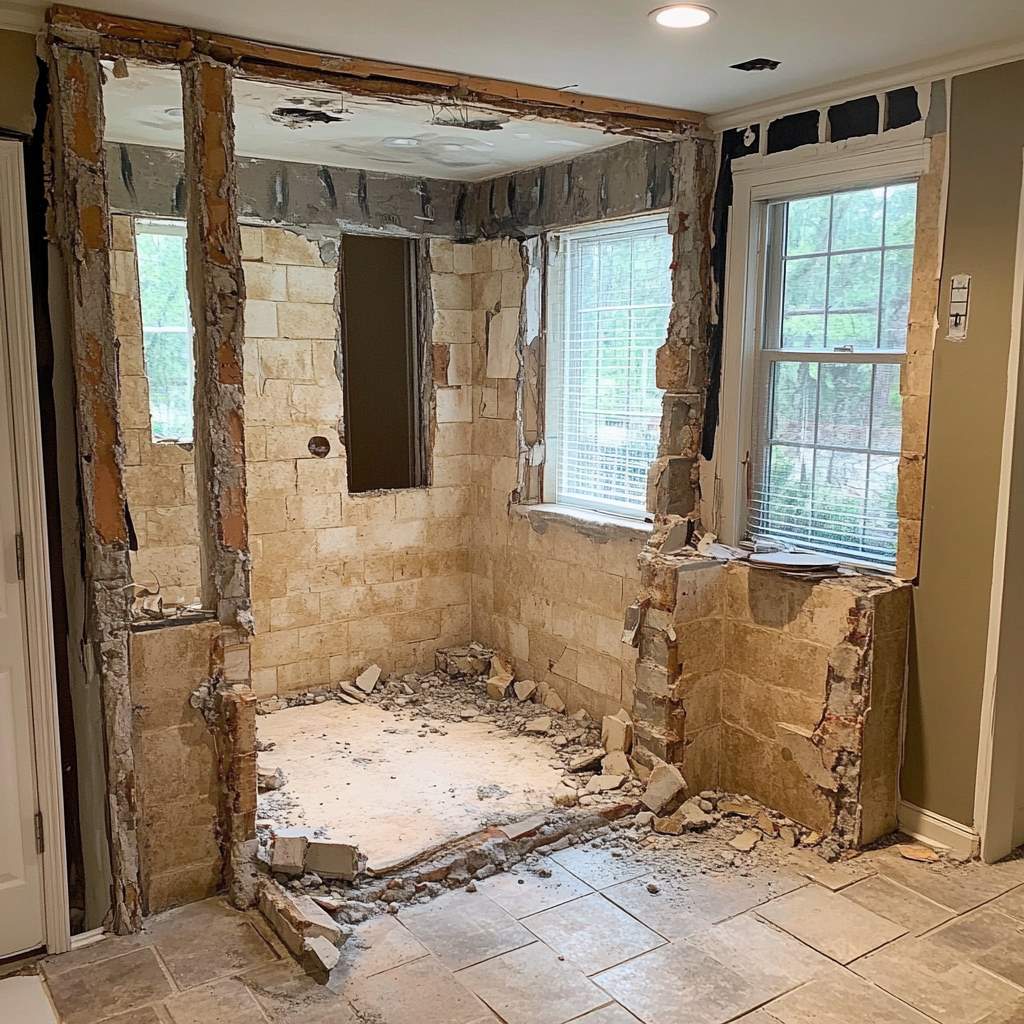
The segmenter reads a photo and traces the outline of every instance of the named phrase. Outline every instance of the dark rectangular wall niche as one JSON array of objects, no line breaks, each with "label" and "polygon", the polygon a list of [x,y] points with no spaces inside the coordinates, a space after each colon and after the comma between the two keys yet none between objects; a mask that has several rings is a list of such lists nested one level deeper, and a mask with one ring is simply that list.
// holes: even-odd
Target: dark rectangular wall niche
[{"label": "dark rectangular wall niche", "polygon": [[910,86],[886,92],[886,111],[884,127],[886,131],[918,123],[921,119],[917,88]]},{"label": "dark rectangular wall niche", "polygon": [[828,109],[829,140],[835,142],[878,134],[880,109],[877,95],[852,100],[832,106]]},{"label": "dark rectangular wall niche", "polygon": [[815,144],[819,141],[819,113],[817,109],[786,116],[771,122],[768,127],[767,138],[767,153],[773,153],[789,151],[804,145]]},{"label": "dark rectangular wall niche", "polygon": [[350,493],[425,485],[418,450],[422,433],[417,396],[419,392],[415,312],[415,254],[412,242],[404,239],[353,235],[342,235],[340,277],[343,348],[343,376],[348,480]]}]

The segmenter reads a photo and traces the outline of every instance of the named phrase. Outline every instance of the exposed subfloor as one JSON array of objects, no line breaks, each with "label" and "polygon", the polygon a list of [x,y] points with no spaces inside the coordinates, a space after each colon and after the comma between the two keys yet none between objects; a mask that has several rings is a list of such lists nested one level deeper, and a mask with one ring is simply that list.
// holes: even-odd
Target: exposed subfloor
[{"label": "exposed subfloor", "polygon": [[66,1024],[213,1024],[581,1024],[780,1024],[1019,1024],[1024,1018],[1024,861],[990,866],[912,863],[885,849],[833,867],[798,849],[765,858],[745,853],[732,870],[721,871],[724,843],[706,834],[686,843],[689,858],[705,857],[711,870],[682,873],[669,855],[628,851],[610,841],[558,851],[528,871],[524,866],[481,882],[476,892],[459,891],[358,926],[325,988],[315,984],[290,960],[256,914],[240,914],[215,899],[150,919],[142,936],[113,939],[43,962],[54,1001]]},{"label": "exposed subfloor", "polygon": [[276,829],[285,826],[308,828],[323,836],[357,845],[374,870],[401,863],[441,844],[476,832],[487,825],[506,822],[552,807],[552,795],[563,774],[556,750],[547,738],[512,734],[484,721],[418,723],[375,705],[326,702],[281,710],[258,718],[260,745],[273,745],[259,754],[260,771],[282,770],[287,781],[283,789],[260,795],[258,818]]}]

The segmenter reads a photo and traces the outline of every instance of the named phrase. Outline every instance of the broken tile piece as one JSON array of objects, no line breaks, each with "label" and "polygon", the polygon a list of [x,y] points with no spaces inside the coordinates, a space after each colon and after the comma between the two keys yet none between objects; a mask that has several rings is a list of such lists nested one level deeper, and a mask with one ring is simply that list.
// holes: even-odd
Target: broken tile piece
[{"label": "broken tile piece", "polygon": [[355,680],[355,686],[360,690],[368,694],[373,692],[377,685],[382,675],[382,671],[379,665],[374,664],[365,669]]},{"label": "broken tile piece", "polygon": [[320,984],[326,984],[334,967],[339,963],[340,954],[337,948],[323,936],[312,936],[304,940],[300,960],[305,971]]},{"label": "broken tile piece", "polygon": [[530,720],[525,726],[525,731],[529,733],[540,734],[545,734],[549,732],[552,724],[552,720],[550,716],[543,716]]},{"label": "broken tile piece", "polygon": [[271,853],[271,869],[275,872],[291,875],[297,875],[302,874],[305,868],[305,859],[309,841],[308,837],[304,834],[278,834],[273,837]]},{"label": "broken tile piece", "polygon": [[305,870],[327,878],[338,878],[352,882],[366,866],[366,859],[353,844],[314,839],[309,841],[305,858]]},{"label": "broken tile piece", "polygon": [[634,740],[634,726],[631,718],[625,709],[620,709],[614,716],[605,716],[602,721],[601,740],[605,752],[621,751],[628,754],[632,748]]},{"label": "broken tile piece", "polygon": [[659,764],[652,772],[642,798],[643,804],[656,814],[660,814],[666,810],[671,810],[686,790],[686,782],[678,768],[673,765]]},{"label": "broken tile piece", "polygon": [[730,840],[729,845],[733,848],[741,852],[750,852],[761,841],[762,835],[760,832],[752,829],[747,829]]},{"label": "broken tile piece", "polygon": [[537,689],[537,683],[533,680],[518,680],[513,684],[513,688],[516,698],[522,702],[530,701]]},{"label": "broken tile piece", "polygon": [[629,759],[625,753],[621,751],[614,751],[605,755],[601,762],[601,770],[603,774],[610,775],[615,775],[630,776],[632,771]]}]

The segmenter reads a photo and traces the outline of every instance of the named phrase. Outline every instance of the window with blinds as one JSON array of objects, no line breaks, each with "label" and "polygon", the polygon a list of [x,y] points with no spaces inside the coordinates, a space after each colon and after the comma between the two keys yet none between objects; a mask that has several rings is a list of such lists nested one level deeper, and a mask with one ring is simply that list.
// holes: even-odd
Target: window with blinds
[{"label": "window with blinds", "polygon": [[900,374],[905,360],[916,210],[916,183],[902,182],[881,187],[839,192],[768,204],[764,221],[764,280],[755,383],[754,425],[747,524],[749,536],[780,540],[796,547],[829,553],[850,561],[885,568],[894,566],[897,546],[897,476],[901,438]]},{"label": "window with blinds", "polygon": [[671,244],[666,215],[657,215],[566,231],[549,238],[548,321],[545,500],[637,518],[645,516],[648,470],[657,453],[660,430],[662,393],[655,385],[655,353],[665,340],[671,301]]},{"label": "window with blinds", "polygon": [[192,323],[186,281],[186,225],[182,220],[137,219],[134,224],[145,365],[149,396],[152,441],[189,442],[193,441],[193,395],[195,378]]}]

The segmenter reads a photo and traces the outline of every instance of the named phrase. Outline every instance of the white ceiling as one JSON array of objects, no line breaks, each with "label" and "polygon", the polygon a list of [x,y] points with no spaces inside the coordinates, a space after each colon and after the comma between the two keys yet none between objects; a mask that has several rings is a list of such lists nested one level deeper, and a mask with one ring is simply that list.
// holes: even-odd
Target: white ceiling
[{"label": "white ceiling", "polygon": [[[645,16],[656,0],[395,0],[340,4],[335,0],[153,0],[91,0],[83,6],[302,47],[561,87],[573,86],[586,93],[672,105],[713,114],[799,92],[827,88],[842,81],[975,48],[1012,46],[1024,39],[1024,4],[1019,0],[706,0],[720,15],[703,29],[671,32],[657,27]],[[783,61],[778,72],[750,74],[731,70],[729,65],[761,55]],[[20,0],[16,6],[45,8],[44,0]]]},{"label": "white ceiling", "polygon": [[[354,97],[237,79],[234,84],[236,153],[242,155],[463,181],[480,180],[513,170],[560,161],[581,153],[622,143],[619,137],[565,123],[505,118],[489,111],[394,102],[368,97]],[[128,78],[117,78],[108,73],[104,91],[107,140],[177,149],[183,148],[180,75],[177,70],[130,64]],[[483,131],[431,123],[437,117],[457,123],[468,118],[500,123],[501,129]],[[297,123],[290,111],[309,111],[328,120]]]}]

